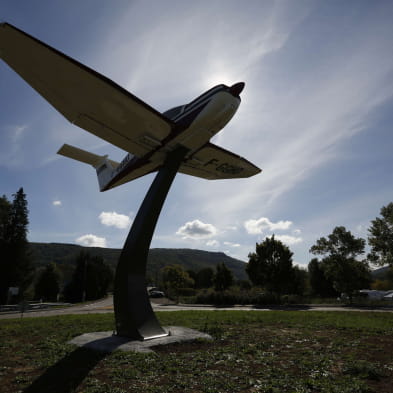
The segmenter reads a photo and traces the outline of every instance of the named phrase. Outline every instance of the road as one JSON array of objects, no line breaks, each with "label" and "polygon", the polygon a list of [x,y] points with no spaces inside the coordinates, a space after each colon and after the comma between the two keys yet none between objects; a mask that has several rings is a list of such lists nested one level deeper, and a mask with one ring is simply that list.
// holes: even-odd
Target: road
[{"label": "road", "polygon": [[[255,311],[270,311],[275,310],[292,311],[356,311],[389,312],[393,312],[393,308],[376,308],[339,306],[317,305],[291,306],[286,307],[282,306],[263,307],[245,306],[219,307],[208,305],[195,305],[159,304],[154,298],[152,304],[154,311],[168,311],[191,310],[232,310]],[[113,313],[113,298],[110,296],[101,300],[89,303],[66,307],[25,312],[23,317],[36,317],[60,315],[73,314],[111,313]],[[18,318],[21,316],[20,312],[1,312],[0,319],[5,319]]]}]

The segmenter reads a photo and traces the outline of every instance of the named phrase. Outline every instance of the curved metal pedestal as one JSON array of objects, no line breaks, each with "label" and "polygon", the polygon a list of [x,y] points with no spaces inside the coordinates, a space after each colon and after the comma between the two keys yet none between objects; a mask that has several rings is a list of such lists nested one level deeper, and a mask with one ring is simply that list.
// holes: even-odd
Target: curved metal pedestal
[{"label": "curved metal pedestal", "polygon": [[114,298],[114,307],[117,335],[142,340],[151,339],[168,335],[160,325],[151,306],[146,287],[146,268],[148,253],[154,230],[164,202],[181,163],[187,151],[185,148],[180,148],[169,154],[164,166],[160,169],[148,191],[133,223],[119,259],[115,275]]}]

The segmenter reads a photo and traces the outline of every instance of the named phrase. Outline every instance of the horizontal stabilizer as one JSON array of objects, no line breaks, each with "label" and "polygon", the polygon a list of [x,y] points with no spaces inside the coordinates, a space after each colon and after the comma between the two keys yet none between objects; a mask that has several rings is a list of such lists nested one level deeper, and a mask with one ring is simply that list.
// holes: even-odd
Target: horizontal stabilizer
[{"label": "horizontal stabilizer", "polygon": [[[84,163],[89,164],[96,168],[107,156],[102,156],[94,154],[76,147],[66,144],[64,144],[57,153],[58,154],[65,156]],[[114,169],[120,164],[116,161],[108,160]]]}]

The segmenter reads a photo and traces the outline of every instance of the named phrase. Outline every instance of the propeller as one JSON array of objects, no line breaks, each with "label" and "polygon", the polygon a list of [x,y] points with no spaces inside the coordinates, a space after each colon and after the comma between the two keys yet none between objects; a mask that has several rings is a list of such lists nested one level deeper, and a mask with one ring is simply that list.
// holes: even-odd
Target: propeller
[{"label": "propeller", "polygon": [[238,97],[240,96],[240,94],[243,90],[245,86],[245,84],[244,82],[240,82],[233,85],[229,88],[229,91],[233,96]]}]

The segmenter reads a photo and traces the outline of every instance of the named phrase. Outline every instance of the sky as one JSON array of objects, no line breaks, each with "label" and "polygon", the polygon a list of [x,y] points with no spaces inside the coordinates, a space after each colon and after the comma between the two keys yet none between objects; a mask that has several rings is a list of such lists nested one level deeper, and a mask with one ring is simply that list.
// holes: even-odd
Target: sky
[{"label": "sky", "polygon": [[[257,244],[273,234],[292,250],[294,263],[306,267],[313,255],[308,251],[318,238],[329,235],[336,226],[344,226],[356,236],[367,238],[370,221],[379,215],[381,207],[393,201],[393,23],[393,2],[389,0],[364,1],[360,0],[234,1],[229,0],[161,1],[48,0],[21,2],[2,0],[0,4],[0,20],[10,23],[103,74],[161,112],[190,101],[216,84],[246,82],[239,109],[228,125],[211,141],[244,157],[264,171],[252,178],[211,181],[178,174],[171,189],[158,222],[152,243],[153,248],[190,248],[224,252],[245,262]],[[121,248],[144,196],[154,178],[152,174],[101,194],[93,167],[56,155],[57,150],[65,143],[120,161],[126,153],[68,122],[4,63],[0,60],[0,193],[10,198],[22,186],[27,196],[30,221],[28,239],[33,242],[52,242]]]}]

